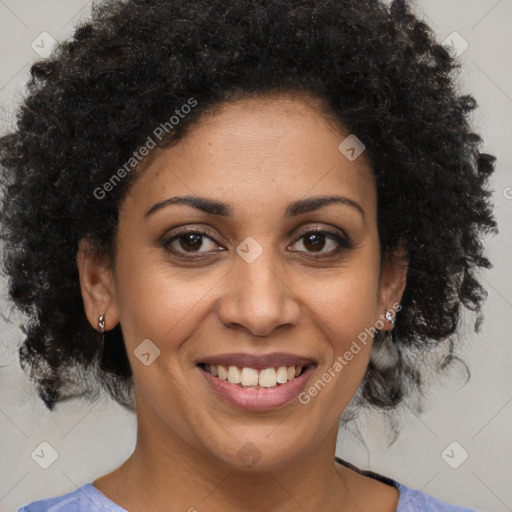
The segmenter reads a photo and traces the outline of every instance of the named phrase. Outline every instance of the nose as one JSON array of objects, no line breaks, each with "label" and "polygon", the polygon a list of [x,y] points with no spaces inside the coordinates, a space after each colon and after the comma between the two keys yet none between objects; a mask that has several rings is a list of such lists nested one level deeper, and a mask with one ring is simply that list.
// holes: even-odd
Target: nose
[{"label": "nose", "polygon": [[281,266],[277,265],[264,252],[253,263],[248,263],[236,255],[235,267],[226,278],[228,283],[218,305],[217,312],[220,319],[227,327],[238,329],[242,329],[255,336],[268,336],[276,329],[285,325],[292,326],[299,322],[301,309],[299,300],[294,293],[293,286]]}]

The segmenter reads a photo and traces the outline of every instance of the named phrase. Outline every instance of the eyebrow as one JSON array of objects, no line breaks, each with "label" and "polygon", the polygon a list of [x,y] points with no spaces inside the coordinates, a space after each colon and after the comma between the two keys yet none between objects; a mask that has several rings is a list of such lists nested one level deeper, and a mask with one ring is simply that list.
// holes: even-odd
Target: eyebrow
[{"label": "eyebrow", "polygon": [[[209,214],[227,217],[233,216],[233,209],[229,204],[205,197],[186,195],[188,196],[176,196],[161,201],[153,205],[145,214],[146,218],[157,211],[170,205],[187,205]],[[342,204],[351,207],[359,212],[366,223],[366,216],[362,207],[355,201],[349,198],[338,195],[330,195],[328,196],[319,196],[298,200],[288,205],[285,211],[285,217],[293,217],[315,211],[331,204]]]}]

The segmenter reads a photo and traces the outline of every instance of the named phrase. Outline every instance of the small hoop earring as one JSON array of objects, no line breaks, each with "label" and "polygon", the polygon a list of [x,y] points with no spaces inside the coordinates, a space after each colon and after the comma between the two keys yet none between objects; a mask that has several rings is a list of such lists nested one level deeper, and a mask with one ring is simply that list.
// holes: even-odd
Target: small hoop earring
[{"label": "small hoop earring", "polygon": [[98,326],[99,328],[101,333],[103,334],[105,329],[105,312],[103,312],[99,317],[98,322]]},{"label": "small hoop earring", "polygon": [[103,312],[99,317],[98,322],[98,326],[100,330],[101,334],[100,343],[100,347],[98,355],[98,360],[101,362],[103,355],[104,348],[105,328],[106,323],[105,320],[105,312]]},{"label": "small hoop earring", "polygon": [[392,328],[394,327],[395,323],[395,318],[392,310],[388,309],[385,314],[385,319],[392,324]]}]

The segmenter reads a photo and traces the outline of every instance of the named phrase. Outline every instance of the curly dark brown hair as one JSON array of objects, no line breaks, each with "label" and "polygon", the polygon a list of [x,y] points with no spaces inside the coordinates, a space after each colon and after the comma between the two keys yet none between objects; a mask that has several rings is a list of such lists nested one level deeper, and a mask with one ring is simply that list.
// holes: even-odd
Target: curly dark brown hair
[{"label": "curly dark brown hair", "polygon": [[[392,410],[415,388],[422,389],[421,360],[410,357],[443,345],[449,349],[439,364],[446,368],[454,359],[462,306],[477,313],[477,331],[486,292],[477,280],[477,269],[491,267],[481,245],[485,234],[497,232],[487,181],[494,169],[495,156],[480,152],[481,137],[471,131],[469,117],[476,104],[474,97],[457,93],[456,72],[461,65],[435,38],[431,29],[414,15],[405,0],[394,0],[389,6],[378,0],[111,0],[95,6],[91,18],[77,27],[72,38],[59,44],[49,58],[33,64],[27,94],[18,111],[16,129],[0,138],[1,226],[4,271],[8,279],[10,300],[25,314],[24,338],[19,350],[20,360],[50,410],[60,401],[81,396],[92,399],[104,388],[121,405],[133,409],[133,378],[119,325],[105,335],[104,351],[100,355],[99,333],[86,321],[75,259],[79,241],[87,235],[107,256],[114,257],[118,209],[138,170],[119,182],[103,199],[94,194],[152,133],[193,97],[198,105],[178,123],[162,146],[178,141],[205,112],[219,104],[255,94],[278,92],[306,92],[321,100],[337,121],[364,143],[376,177],[378,200],[378,225],[382,256],[401,246],[406,249],[409,261],[407,283],[392,340],[398,359],[390,367],[371,359],[361,387],[363,402],[380,410]],[[377,332],[374,342],[377,350],[384,345],[383,333]]]}]

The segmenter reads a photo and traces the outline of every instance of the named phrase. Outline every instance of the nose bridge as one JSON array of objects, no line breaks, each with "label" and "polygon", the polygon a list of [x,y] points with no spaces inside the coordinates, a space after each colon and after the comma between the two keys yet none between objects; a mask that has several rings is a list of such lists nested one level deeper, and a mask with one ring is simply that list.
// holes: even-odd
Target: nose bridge
[{"label": "nose bridge", "polygon": [[247,263],[242,261],[237,261],[237,287],[236,285],[237,294],[240,294],[240,298],[247,302],[249,298],[264,299],[267,301],[277,301],[280,297],[283,291],[281,288],[283,285],[282,281],[278,278],[278,270],[276,270],[275,258],[268,254],[265,256],[261,255],[258,259],[251,263]]},{"label": "nose bridge", "polygon": [[278,257],[272,246],[272,237],[267,237],[264,242],[265,248],[252,237],[248,236],[237,246],[236,251],[237,255],[234,263],[236,266],[236,274],[241,284],[245,280],[247,285],[254,289],[253,292],[262,292],[269,287],[275,286],[276,271],[272,269],[278,267],[277,261]]},{"label": "nose bridge", "polygon": [[299,307],[288,284],[284,275],[279,275],[281,267],[278,261],[278,256],[269,248],[264,248],[256,245],[254,241],[248,240],[246,246],[243,241],[237,249],[237,254],[233,264],[235,267],[230,274],[229,292],[223,297],[219,311],[221,319],[225,324],[231,325],[236,324],[244,326],[255,335],[266,335],[281,324],[294,323],[298,320]]}]

